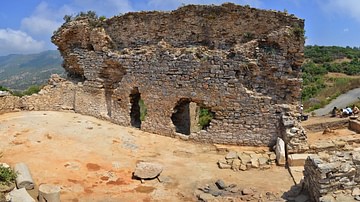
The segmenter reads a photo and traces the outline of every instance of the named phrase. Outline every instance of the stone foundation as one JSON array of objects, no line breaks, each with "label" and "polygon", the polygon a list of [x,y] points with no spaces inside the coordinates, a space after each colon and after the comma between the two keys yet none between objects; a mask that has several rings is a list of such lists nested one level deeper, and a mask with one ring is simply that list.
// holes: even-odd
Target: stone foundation
[{"label": "stone foundation", "polygon": [[360,133],[360,121],[358,120],[349,120],[349,129],[355,131],[356,133]]},{"label": "stone foundation", "polygon": [[345,152],[341,152],[333,152],[328,155],[313,155],[309,156],[305,162],[304,171],[304,182],[307,189],[311,197],[315,201],[323,201],[329,198],[336,198],[337,194],[341,194],[351,196],[354,189],[358,189],[360,186],[360,152],[356,151]]}]

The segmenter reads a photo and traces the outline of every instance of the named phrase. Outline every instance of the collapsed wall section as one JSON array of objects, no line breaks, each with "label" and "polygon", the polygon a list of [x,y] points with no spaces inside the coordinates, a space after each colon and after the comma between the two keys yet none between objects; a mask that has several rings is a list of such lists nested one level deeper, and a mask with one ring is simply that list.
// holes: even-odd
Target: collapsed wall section
[{"label": "collapsed wall section", "polygon": [[55,74],[56,75],[52,75],[48,82],[48,85],[44,86],[39,93],[28,96],[19,97],[10,95],[4,97],[0,97],[0,111],[1,113],[21,111],[33,111],[31,110],[40,111],[47,111],[74,110],[75,104],[75,94],[79,87],[72,82],[66,80],[62,78]]},{"label": "collapsed wall section", "polygon": [[[134,126],[146,131],[169,136],[179,136],[203,142],[261,146],[272,146],[279,135],[287,141],[287,127],[295,127],[284,124],[283,115],[295,122],[298,115],[297,105],[300,99],[301,82],[300,75],[300,66],[303,60],[303,21],[291,15],[279,12],[261,10],[229,4],[218,6],[186,6],[171,12],[149,12],[131,13],[111,18],[104,21],[87,17],[79,17],[63,24],[54,34],[52,40],[58,47],[64,59],[64,67],[68,73],[70,79],[77,79],[78,83],[67,89],[62,96],[67,96],[75,111],[79,113],[95,116],[126,126]],[[206,127],[197,127],[200,114],[205,110],[211,112],[211,119]],[[290,145],[292,152],[305,147],[306,136]],[[304,134],[301,128],[299,134]]]}]

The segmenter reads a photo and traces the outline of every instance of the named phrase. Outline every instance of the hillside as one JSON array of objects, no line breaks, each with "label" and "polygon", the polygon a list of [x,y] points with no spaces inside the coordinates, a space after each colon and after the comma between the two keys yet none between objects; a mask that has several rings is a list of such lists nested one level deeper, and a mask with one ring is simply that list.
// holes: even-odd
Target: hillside
[{"label": "hillside", "polygon": [[0,85],[9,88],[13,90],[23,90],[27,89],[30,85],[41,85],[46,83],[51,74],[57,74],[64,75],[64,70],[61,66],[62,62],[62,58],[57,50],[50,50],[35,54],[30,54],[24,55],[14,54],[6,56],[0,56]]},{"label": "hillside", "polygon": [[360,87],[360,49],[356,47],[352,48],[348,47],[324,46],[305,46],[305,57],[306,59],[302,67],[303,73],[303,83],[302,100],[308,112],[322,107],[338,96],[352,89]]}]

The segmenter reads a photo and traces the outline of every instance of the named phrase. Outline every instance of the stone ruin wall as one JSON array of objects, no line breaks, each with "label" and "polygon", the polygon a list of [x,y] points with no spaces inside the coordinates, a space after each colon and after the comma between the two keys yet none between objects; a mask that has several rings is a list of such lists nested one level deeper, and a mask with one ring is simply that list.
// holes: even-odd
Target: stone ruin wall
[{"label": "stone ruin wall", "polygon": [[[353,198],[360,195],[360,151],[333,151],[335,152],[325,153],[321,155],[312,155],[306,159],[304,169],[304,184],[309,193],[310,197],[316,202],[323,201],[344,201],[355,201]],[[338,198],[340,194],[350,197],[350,198],[346,200]]]},{"label": "stone ruin wall", "polygon": [[[304,28],[304,21],[286,13],[261,10],[230,4],[224,4],[220,6],[200,6],[190,5],[171,12],[146,12],[130,13],[103,21],[82,17],[63,24],[57,31],[52,38],[64,58],[64,67],[69,74],[71,81],[62,81],[58,78],[39,95],[16,99],[19,106],[2,106],[2,111],[11,110],[15,108],[41,110],[57,110],[68,107],[76,112],[109,120],[120,125],[140,127],[142,130],[172,137],[179,135],[177,128],[186,123],[174,123],[173,114],[193,105],[211,110],[215,114],[207,130],[194,130],[189,126],[191,134],[179,136],[203,142],[259,146],[274,145],[277,137],[282,137],[288,145],[289,152],[303,151],[307,146],[305,133],[297,120],[301,89],[300,67],[303,61],[303,52],[304,38],[296,32]],[[144,120],[134,125],[132,117],[134,99],[141,98],[147,107],[147,114]]]}]

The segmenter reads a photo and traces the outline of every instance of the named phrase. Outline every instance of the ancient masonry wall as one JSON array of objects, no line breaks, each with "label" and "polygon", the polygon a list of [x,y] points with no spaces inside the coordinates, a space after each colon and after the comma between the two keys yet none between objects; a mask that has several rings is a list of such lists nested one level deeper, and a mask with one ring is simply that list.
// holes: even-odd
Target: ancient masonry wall
[{"label": "ancient masonry wall", "polygon": [[349,123],[349,129],[354,131],[358,133],[360,133],[360,121],[356,120],[350,120]]},{"label": "ancient masonry wall", "polygon": [[[179,136],[203,142],[261,146],[275,144],[276,138],[280,136],[287,142],[290,153],[306,149],[306,134],[297,121],[301,89],[300,67],[303,61],[303,50],[304,40],[303,33],[304,21],[286,13],[253,9],[232,4],[224,4],[220,6],[200,6],[190,5],[171,12],[148,12],[130,13],[101,21],[87,17],[80,17],[65,23],[57,30],[52,38],[64,58],[64,67],[71,78],[81,79],[79,83],[68,84],[62,82],[66,91],[60,92],[57,102],[65,106],[71,106],[76,112],[106,119],[124,126],[134,126],[146,131],[169,136]],[[189,112],[195,104],[197,111],[201,108],[210,110],[214,115],[208,128],[194,129],[192,121],[198,119],[185,117],[195,113]],[[148,110],[145,119],[138,120],[139,108],[137,103],[141,99]],[[30,98],[25,98],[22,103],[31,103]],[[39,106],[33,106],[36,110],[47,109]]]},{"label": "ancient masonry wall", "polygon": [[338,151],[331,154],[322,155],[322,156],[317,155],[313,155],[308,158],[305,163],[304,170],[304,180],[305,186],[309,193],[312,199],[316,201],[335,201],[334,197],[336,193],[340,193],[351,196],[359,195],[360,181],[360,151],[354,151],[342,152]]}]

